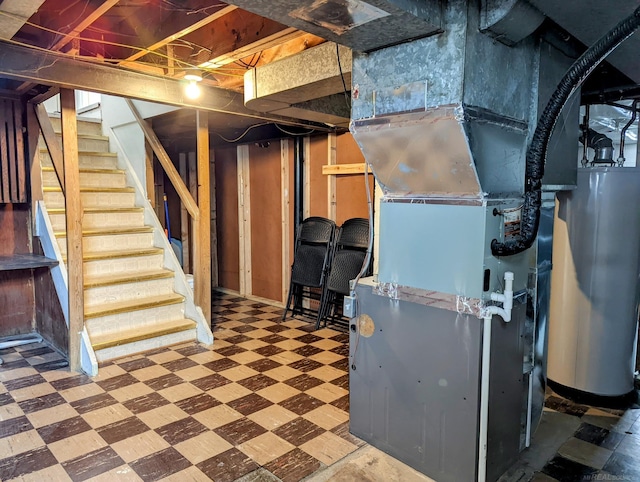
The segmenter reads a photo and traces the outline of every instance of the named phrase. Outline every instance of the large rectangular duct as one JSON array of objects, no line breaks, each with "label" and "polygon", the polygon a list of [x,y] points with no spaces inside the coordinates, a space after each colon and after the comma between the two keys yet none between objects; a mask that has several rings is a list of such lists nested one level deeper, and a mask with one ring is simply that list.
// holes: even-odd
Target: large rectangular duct
[{"label": "large rectangular duct", "polygon": [[232,0],[226,3],[236,5],[248,11],[316,35],[359,51],[370,51],[410,40],[435,34],[441,30],[442,12],[441,0],[357,0],[273,0],[258,2],[251,0]]}]

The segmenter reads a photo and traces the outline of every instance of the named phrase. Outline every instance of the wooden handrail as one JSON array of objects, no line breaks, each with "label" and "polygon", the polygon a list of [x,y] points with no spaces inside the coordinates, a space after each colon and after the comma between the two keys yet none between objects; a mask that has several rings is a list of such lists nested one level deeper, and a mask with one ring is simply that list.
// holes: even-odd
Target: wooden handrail
[{"label": "wooden handrail", "polygon": [[144,120],[130,99],[125,99],[135,118],[142,129],[147,141],[151,146],[153,150],[183,203],[194,220],[198,220],[199,216],[199,209],[196,202],[181,178],[172,161],[148,122]]}]

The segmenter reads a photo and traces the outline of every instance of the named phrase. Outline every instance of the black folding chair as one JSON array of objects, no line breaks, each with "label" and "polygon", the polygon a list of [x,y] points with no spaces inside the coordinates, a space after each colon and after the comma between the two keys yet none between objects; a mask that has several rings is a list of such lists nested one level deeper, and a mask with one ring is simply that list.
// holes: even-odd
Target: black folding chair
[{"label": "black folding chair", "polygon": [[[366,252],[369,245],[369,223],[367,219],[359,218],[353,218],[348,220],[340,227],[334,249],[328,277],[321,296],[321,304],[316,324],[317,330],[323,320],[325,325],[330,321],[335,323],[348,322],[342,315],[342,305],[344,297],[350,293],[350,281],[356,278],[363,268],[366,258]],[[368,275],[371,263],[369,259],[364,275]]]},{"label": "black folding chair", "polygon": [[335,234],[335,222],[321,217],[309,217],[302,222],[297,231],[288,298],[283,315],[282,320],[286,319],[287,311],[291,310],[292,316],[299,314],[316,316],[318,311],[303,306],[303,299],[320,301],[322,290],[328,271],[332,246]]}]

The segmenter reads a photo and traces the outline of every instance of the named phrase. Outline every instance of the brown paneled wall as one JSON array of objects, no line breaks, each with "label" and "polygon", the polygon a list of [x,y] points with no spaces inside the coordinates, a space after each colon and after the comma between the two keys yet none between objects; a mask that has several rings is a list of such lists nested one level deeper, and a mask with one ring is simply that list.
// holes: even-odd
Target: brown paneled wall
[{"label": "brown paneled wall", "polygon": [[[337,176],[336,185],[336,222],[339,227],[345,220],[356,217],[364,218],[368,218],[367,198],[364,179],[364,175],[343,175]],[[364,158],[352,135],[348,133],[337,135],[336,146],[336,164],[342,164],[365,163]],[[373,200],[374,179],[370,174],[369,179],[371,198]]]},{"label": "brown paneled wall", "polygon": [[[217,148],[215,152],[216,164],[216,190],[219,278],[219,286],[240,292],[240,270],[245,268],[245,274],[251,278],[251,295],[282,302],[288,286],[288,274],[293,259],[294,231],[294,140],[270,141],[269,146],[248,145],[250,234],[250,261],[246,267],[240,267],[240,251],[238,165],[238,155],[236,147]],[[305,138],[304,161],[305,216],[330,217],[329,189],[332,183],[329,176],[322,174],[322,167],[332,162],[342,164],[364,163],[364,159],[351,134],[346,133],[332,137],[326,134]],[[335,222],[339,225],[351,217],[368,217],[364,180],[362,175],[342,175],[334,177],[336,206]],[[283,240],[283,227],[288,224],[288,240]],[[288,205],[282,203],[284,194],[288,194]],[[371,192],[373,193],[374,176],[370,176]],[[288,252],[283,246],[283,241],[288,243]],[[284,193],[284,186],[288,186],[288,192]],[[288,253],[289,259],[283,259]]]},{"label": "brown paneled wall", "polygon": [[252,294],[264,298],[281,301],[282,284],[282,211],[281,172],[281,151],[280,142],[270,142],[267,148],[254,145],[249,146],[250,185],[251,239],[251,274]]},{"label": "brown paneled wall", "polygon": [[237,291],[240,289],[239,272],[239,247],[238,204],[237,157],[235,146],[215,149],[216,169],[216,193],[218,256],[218,264],[219,286]]},{"label": "brown paneled wall", "polygon": [[[28,333],[34,331],[35,309],[34,280],[33,274],[30,270],[13,270],[0,272],[0,336]],[[16,254],[25,254],[30,252],[29,239],[29,206],[25,204],[0,204],[0,255],[5,256]]]},{"label": "brown paneled wall", "polygon": [[23,107],[21,101],[0,98],[0,203],[27,203],[27,194],[26,189],[27,185],[23,131]]}]

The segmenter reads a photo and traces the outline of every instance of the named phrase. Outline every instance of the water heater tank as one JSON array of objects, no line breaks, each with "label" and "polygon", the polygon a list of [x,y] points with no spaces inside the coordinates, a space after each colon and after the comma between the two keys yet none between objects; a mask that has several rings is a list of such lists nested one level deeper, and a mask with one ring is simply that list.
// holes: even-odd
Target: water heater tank
[{"label": "water heater tank", "polygon": [[601,396],[621,396],[632,392],[638,318],[640,251],[640,168],[620,168],[597,167],[578,170],[577,190],[558,193],[554,226],[548,364],[548,379],[566,387]]}]

